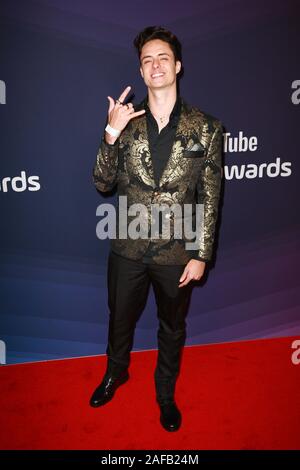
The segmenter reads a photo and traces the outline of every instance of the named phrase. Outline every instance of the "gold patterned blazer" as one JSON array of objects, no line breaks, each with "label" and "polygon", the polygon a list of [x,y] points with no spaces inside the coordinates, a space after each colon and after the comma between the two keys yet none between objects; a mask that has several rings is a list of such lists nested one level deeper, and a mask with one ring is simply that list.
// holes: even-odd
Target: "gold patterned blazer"
[{"label": "gold patterned blazer", "polygon": [[[199,257],[207,262],[212,258],[216,220],[217,220],[222,173],[222,125],[219,120],[186,103],[181,96],[181,111],[170,156],[159,181],[155,182],[147,132],[147,124],[145,114],[131,120],[113,145],[107,144],[103,136],[98,152],[93,172],[93,181],[97,189],[102,192],[111,191],[117,184],[118,196],[126,196],[128,208],[132,204],[144,204],[149,210],[148,214],[149,224],[151,224],[151,205],[156,204],[171,206],[175,204],[182,206],[189,203],[193,208],[197,203],[203,205],[203,218],[201,234],[196,250],[188,250],[185,243],[190,240],[185,237],[184,230],[182,239],[174,238],[174,224],[178,215],[170,213],[170,238],[141,238],[133,239],[129,236],[122,238],[119,234],[119,204],[117,205],[116,230],[116,238],[111,239],[111,250],[123,256],[136,260],[141,260],[151,242],[152,246],[153,260],[156,264],[168,265],[184,265],[192,258]],[[127,220],[128,226],[135,216],[128,216]],[[134,110],[142,109],[143,100]]]}]

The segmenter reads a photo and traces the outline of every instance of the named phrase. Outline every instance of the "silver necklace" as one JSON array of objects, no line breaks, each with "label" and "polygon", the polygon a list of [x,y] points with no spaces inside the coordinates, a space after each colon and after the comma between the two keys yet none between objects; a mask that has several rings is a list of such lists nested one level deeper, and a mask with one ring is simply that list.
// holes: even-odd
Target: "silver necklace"
[{"label": "silver necklace", "polygon": [[[164,122],[164,119],[168,118],[171,115],[169,114],[161,116],[158,116],[155,114],[150,110],[152,114],[154,117],[159,119],[161,124],[165,123]],[[149,107],[149,105],[147,102],[147,106]]]},{"label": "silver necklace", "polygon": [[161,116],[158,116],[154,114],[154,118],[155,117],[159,119],[161,124],[163,124],[165,119],[167,119],[169,116],[169,114]]}]

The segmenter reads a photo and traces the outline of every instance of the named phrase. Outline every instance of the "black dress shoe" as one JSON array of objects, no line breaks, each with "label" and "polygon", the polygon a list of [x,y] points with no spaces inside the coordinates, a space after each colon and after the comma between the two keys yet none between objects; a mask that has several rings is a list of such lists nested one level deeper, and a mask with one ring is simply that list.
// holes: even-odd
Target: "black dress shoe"
[{"label": "black dress shoe", "polygon": [[120,385],[124,383],[129,379],[129,375],[127,370],[126,370],[116,376],[111,373],[107,372],[104,377],[100,385],[96,389],[93,394],[90,400],[90,405],[93,407],[97,407],[105,404],[110,401],[113,397],[116,390]]},{"label": "black dress shoe", "polygon": [[167,400],[164,402],[159,402],[160,411],[161,411],[160,417],[160,421],[165,430],[169,431],[170,432],[176,431],[180,428],[181,422],[181,414],[174,400]]}]

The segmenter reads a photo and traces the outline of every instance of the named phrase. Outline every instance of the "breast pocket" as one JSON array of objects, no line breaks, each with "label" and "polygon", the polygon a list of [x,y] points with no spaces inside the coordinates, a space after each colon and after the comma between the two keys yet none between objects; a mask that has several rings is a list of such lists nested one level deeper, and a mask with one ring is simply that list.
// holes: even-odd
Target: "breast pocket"
[{"label": "breast pocket", "polygon": [[184,150],[183,155],[184,158],[200,158],[205,156],[206,154],[206,153],[205,149],[191,150],[186,150],[188,149]]},{"label": "breast pocket", "polygon": [[192,135],[188,143],[183,151],[183,157],[186,158],[201,158],[205,157],[207,152],[205,147],[196,136],[194,138]]}]

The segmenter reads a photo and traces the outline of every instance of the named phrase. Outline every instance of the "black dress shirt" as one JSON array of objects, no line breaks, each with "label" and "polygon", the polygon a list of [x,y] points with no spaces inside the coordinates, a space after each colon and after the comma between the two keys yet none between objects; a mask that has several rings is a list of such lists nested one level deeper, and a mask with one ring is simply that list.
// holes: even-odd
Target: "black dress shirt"
[{"label": "black dress shirt", "polygon": [[[179,94],[177,94],[177,98],[169,118],[169,121],[166,126],[162,128],[159,133],[159,128],[156,120],[152,114],[148,105],[148,96],[143,101],[143,105],[141,109],[145,109],[147,124],[147,129],[149,141],[149,145],[154,171],[154,178],[157,186],[158,186],[159,180],[170,156],[181,111],[181,98]],[[142,259],[143,263],[154,263],[152,256],[153,256],[152,252],[153,242],[150,242],[149,246]],[[194,257],[194,259],[203,260],[199,257]]]},{"label": "black dress shirt", "polygon": [[147,102],[147,98],[144,99],[144,106],[146,117],[150,151],[153,164],[155,181],[157,185],[170,156],[180,115],[181,109],[181,99],[179,94],[170,115],[169,121],[166,126],[162,128],[160,132],[157,122],[151,112]]},{"label": "black dress shirt", "polygon": [[[177,126],[181,110],[181,100],[178,94],[176,101],[170,115],[169,120],[166,126],[162,128],[159,133],[159,128],[156,120],[152,114],[148,105],[148,96],[144,99],[142,108],[145,108],[149,146],[153,165],[154,177],[157,187],[158,184],[171,152],[175,136]],[[154,263],[152,256],[152,252],[153,242],[150,242],[149,246],[142,259],[143,263]]]}]

